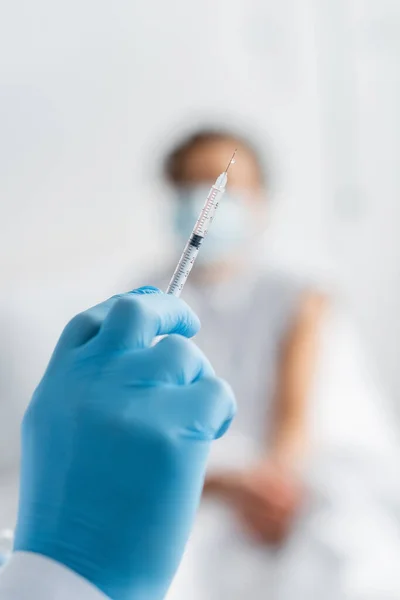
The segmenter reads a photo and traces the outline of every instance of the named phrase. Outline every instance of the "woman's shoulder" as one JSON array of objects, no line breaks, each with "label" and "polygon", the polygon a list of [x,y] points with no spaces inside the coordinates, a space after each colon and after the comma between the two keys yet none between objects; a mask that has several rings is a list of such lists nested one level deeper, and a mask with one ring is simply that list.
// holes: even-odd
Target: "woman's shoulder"
[{"label": "woman's shoulder", "polygon": [[305,312],[311,313],[319,302],[328,297],[323,286],[319,284],[317,280],[289,270],[266,268],[259,272],[255,293],[252,300],[252,314],[262,315],[262,319],[269,331],[274,330],[279,338],[287,334],[295,323],[298,317]]}]

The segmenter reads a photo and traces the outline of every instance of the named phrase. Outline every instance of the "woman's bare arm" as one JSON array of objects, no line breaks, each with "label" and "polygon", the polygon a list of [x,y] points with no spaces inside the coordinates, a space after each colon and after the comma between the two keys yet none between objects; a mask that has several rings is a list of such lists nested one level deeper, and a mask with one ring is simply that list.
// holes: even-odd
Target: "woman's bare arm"
[{"label": "woman's bare arm", "polygon": [[307,419],[307,404],[310,394],[317,361],[319,336],[323,318],[327,305],[327,299],[320,293],[313,291],[308,291],[303,294],[297,314],[283,346],[278,376],[271,444],[267,450],[270,457],[272,456],[280,462],[292,464],[298,457],[302,456],[308,444]]}]

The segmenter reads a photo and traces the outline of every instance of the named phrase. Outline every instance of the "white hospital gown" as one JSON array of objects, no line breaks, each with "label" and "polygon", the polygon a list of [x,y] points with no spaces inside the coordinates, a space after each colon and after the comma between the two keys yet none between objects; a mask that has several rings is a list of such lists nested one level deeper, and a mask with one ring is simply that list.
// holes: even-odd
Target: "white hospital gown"
[{"label": "white hospital gown", "polygon": [[[233,515],[227,506],[214,499],[203,500],[185,557],[167,600],[309,600],[314,597],[329,600],[390,600],[400,597],[399,557],[400,553],[399,521],[400,491],[395,475],[398,454],[396,437],[380,396],[365,365],[354,332],[338,312],[332,309],[325,321],[321,338],[318,366],[310,401],[309,421],[315,448],[303,473],[310,490],[309,501],[285,546],[279,551],[253,544],[239,528]],[[275,274],[251,271],[246,277],[210,286],[188,283],[183,297],[200,315],[203,327],[195,340],[211,360],[218,374],[228,380],[234,389],[238,403],[238,413],[229,434],[214,444],[208,469],[222,468],[233,469],[251,464],[265,448],[275,388],[275,380],[282,342],[297,310],[302,287],[289,278]]]}]

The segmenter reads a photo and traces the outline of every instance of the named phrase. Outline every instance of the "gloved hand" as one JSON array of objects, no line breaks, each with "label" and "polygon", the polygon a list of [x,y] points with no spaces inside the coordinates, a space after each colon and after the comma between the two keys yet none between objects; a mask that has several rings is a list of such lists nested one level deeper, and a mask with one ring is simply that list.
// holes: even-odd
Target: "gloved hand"
[{"label": "gloved hand", "polygon": [[[22,467],[20,503],[14,550],[35,552],[51,558],[74,570],[115,600],[158,600],[163,598],[180,561],[198,505],[210,443],[227,429],[235,410],[233,397],[229,387],[214,376],[211,366],[194,344],[185,338],[194,335],[199,327],[198,319],[184,302],[152,288],[142,288],[135,292],[111,299],[75,317],[64,330],[45,374],[35,393],[24,419],[22,435]],[[152,347],[152,339],[161,334],[180,334],[168,336]]]}]

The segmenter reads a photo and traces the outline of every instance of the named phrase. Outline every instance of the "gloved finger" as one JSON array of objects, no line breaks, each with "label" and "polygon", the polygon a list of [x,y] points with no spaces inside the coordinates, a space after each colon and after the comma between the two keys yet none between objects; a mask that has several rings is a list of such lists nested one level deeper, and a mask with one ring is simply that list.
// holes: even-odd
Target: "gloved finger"
[{"label": "gloved finger", "polygon": [[126,293],[114,295],[105,301],[94,306],[80,313],[71,319],[64,329],[57,344],[56,351],[68,349],[80,346],[84,344],[97,335],[104,320],[112,306],[119,300],[133,294],[137,295],[161,293],[159,289],[152,286],[145,286]]},{"label": "gloved finger", "polygon": [[161,340],[157,345],[139,351],[135,350],[124,354],[119,360],[118,373],[125,385],[155,385],[160,383],[178,385],[188,385],[200,377],[214,377],[214,371],[210,363],[198,347],[190,340],[180,335],[169,335]]},{"label": "gloved finger", "polygon": [[53,354],[53,358],[66,351],[83,345],[98,334],[102,323],[105,317],[108,313],[110,309],[120,296],[119,295],[110,298],[102,303],[78,314],[70,320],[64,329],[59,339]]},{"label": "gloved finger", "polygon": [[200,323],[198,318],[185,302],[173,296],[159,292],[148,294],[131,293],[120,298],[113,304],[105,318],[97,335],[90,343],[93,349],[100,350],[121,350],[145,348],[149,346],[154,338],[159,335],[176,333],[186,337],[191,337],[196,334],[200,327]]},{"label": "gloved finger", "polygon": [[[145,286],[123,294],[118,294],[95,306],[77,315],[67,324],[62,333],[56,347],[54,354],[58,354],[63,351],[76,347],[84,345],[98,334],[103,323],[110,310],[116,303],[132,296],[147,296],[151,295],[162,294],[159,289],[151,286]],[[190,317],[187,324],[187,334],[194,335],[198,330],[200,325],[197,317],[190,310]],[[190,326],[190,321],[192,324],[192,332]]]},{"label": "gloved finger", "polygon": [[233,392],[230,386],[224,380],[214,377],[204,377],[181,389],[180,393],[176,395],[176,399],[170,402],[169,409],[173,418],[175,410],[179,420],[186,430],[186,435],[201,440],[213,440],[222,437],[228,429],[236,413],[236,404]]}]

